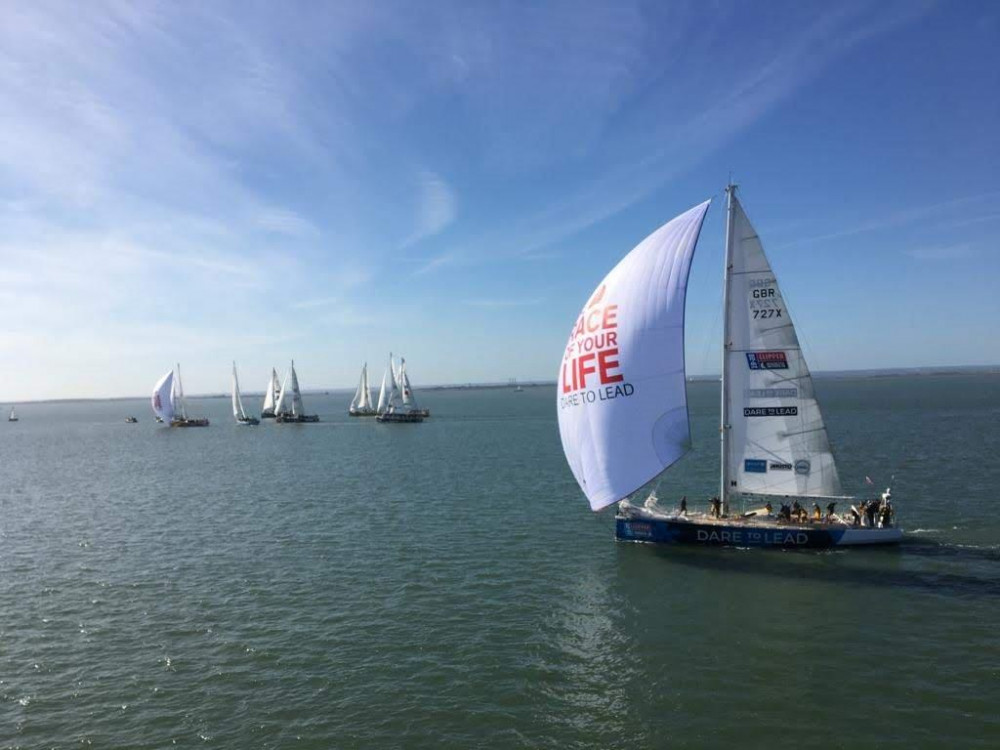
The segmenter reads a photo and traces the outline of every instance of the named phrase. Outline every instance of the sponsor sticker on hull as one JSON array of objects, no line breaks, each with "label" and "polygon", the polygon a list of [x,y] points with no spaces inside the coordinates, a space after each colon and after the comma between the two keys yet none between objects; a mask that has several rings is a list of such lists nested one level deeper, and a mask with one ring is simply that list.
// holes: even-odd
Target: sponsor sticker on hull
[{"label": "sponsor sticker on hull", "polygon": [[784,351],[765,351],[763,352],[747,352],[746,356],[750,370],[769,370],[788,369],[788,365],[786,355]]}]

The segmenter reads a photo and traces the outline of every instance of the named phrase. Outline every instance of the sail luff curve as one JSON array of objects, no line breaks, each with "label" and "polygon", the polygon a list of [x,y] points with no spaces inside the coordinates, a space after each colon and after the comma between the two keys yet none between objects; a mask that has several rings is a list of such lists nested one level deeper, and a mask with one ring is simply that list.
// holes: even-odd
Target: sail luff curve
[{"label": "sail luff curve", "polygon": [[561,440],[570,468],[594,511],[627,497],[660,474],[687,452],[690,444],[684,354],[684,310],[688,277],[693,253],[710,201],[704,202],[663,225],[628,253],[600,283],[576,320],[565,349],[558,377],[557,407]]}]

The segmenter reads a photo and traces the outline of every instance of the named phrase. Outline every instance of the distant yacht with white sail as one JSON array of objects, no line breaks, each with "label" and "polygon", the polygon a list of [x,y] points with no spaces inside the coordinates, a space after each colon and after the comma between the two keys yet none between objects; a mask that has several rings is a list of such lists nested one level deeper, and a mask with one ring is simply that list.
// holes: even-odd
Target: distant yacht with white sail
[{"label": "distant yacht with white sail", "polygon": [[16,414],[14,405],[12,406],[9,413],[8,420],[10,422],[15,422],[20,421]]},{"label": "distant yacht with white sail", "polygon": [[424,408],[420,408],[417,404],[415,395],[407,373],[405,358],[401,358],[398,370],[398,384],[400,391],[403,407],[406,412],[410,414],[416,414],[424,418],[429,417],[430,413],[428,409]]},{"label": "distant yacht with white sail", "polygon": [[275,418],[275,405],[279,395],[280,389],[278,377],[276,370],[272,367],[272,372],[268,383],[266,387],[264,400],[261,413],[261,419]]},{"label": "distant yacht with white sail", "polygon": [[275,407],[275,420],[279,423],[314,423],[320,421],[318,415],[305,415],[301,393],[293,359],[283,382]]},{"label": "distant yacht with white sail", "polygon": [[152,407],[158,422],[164,422],[173,427],[201,427],[209,425],[209,420],[205,418],[188,418],[180,373],[179,363],[174,370],[169,371],[155,384],[152,396]]},{"label": "distant yacht with white sail", "polygon": [[[376,420],[381,423],[415,423],[423,421],[424,415],[417,411],[411,411],[405,405],[397,381],[397,373],[392,355],[390,352],[386,370],[383,376],[378,399]],[[401,365],[400,371],[405,376],[405,370]]]},{"label": "distant yacht with white sail", "polygon": [[367,363],[364,363],[356,393],[349,407],[349,415],[353,417],[376,416],[376,410],[372,402],[372,397],[367,368]]},{"label": "distant yacht with white sail", "polygon": [[234,360],[232,372],[232,405],[234,417],[238,425],[249,426],[258,425],[260,420],[255,417],[248,416],[245,411],[242,402],[236,365]]},{"label": "distant yacht with white sail", "polygon": [[[601,282],[577,318],[565,348],[558,386],[557,407],[561,440],[570,468],[594,511],[618,502],[615,537],[628,541],[714,545],[817,548],[898,543],[904,534],[896,525],[889,488],[879,497],[862,499],[844,495],[810,374],[786,304],[758,236],[729,185],[723,299],[724,322],[721,421],[721,472],[719,492],[705,513],[688,508],[686,494],[672,510],[660,506],[653,484],[690,449],[684,350],[684,314],[688,273],[710,200],[671,220],[634,248]],[[849,513],[837,514],[837,503],[851,507]]]}]

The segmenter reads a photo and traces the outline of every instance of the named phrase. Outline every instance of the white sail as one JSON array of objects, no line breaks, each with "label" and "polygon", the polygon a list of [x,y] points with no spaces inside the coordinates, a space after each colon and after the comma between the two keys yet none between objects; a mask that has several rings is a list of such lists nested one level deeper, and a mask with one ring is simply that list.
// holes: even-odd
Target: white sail
[{"label": "white sail", "polygon": [[362,409],[370,411],[372,408],[372,396],[367,369],[367,364],[365,363],[363,367],[362,376],[363,385],[362,390]]},{"label": "white sail", "polygon": [[234,417],[238,420],[246,420],[247,418],[242,402],[239,386],[237,371],[235,362],[233,362],[232,385],[232,404]]},{"label": "white sail", "polygon": [[405,359],[401,359],[399,370],[399,375],[398,379],[403,405],[411,409],[416,409],[417,405],[408,376],[406,372]]},{"label": "white sail", "polygon": [[174,373],[171,369],[157,381],[152,393],[151,401],[153,412],[165,422],[169,422],[173,418],[174,414],[173,388],[174,384]]},{"label": "white sail", "polygon": [[289,413],[286,404],[286,397],[288,394],[287,388],[289,379],[289,375],[287,372],[281,384],[281,386],[277,400],[275,404],[275,415],[281,415]]},{"label": "white sail", "polygon": [[815,497],[843,494],[823,419],[814,393],[813,382],[785,302],[760,240],[735,196],[731,192],[727,302],[728,347],[724,386],[729,429],[724,431],[724,473],[729,486],[722,491],[729,496],[745,493]]},{"label": "white sail", "polygon": [[262,414],[273,414],[278,393],[278,380],[276,371],[272,368],[272,372],[265,390],[265,397],[262,409]]},{"label": "white sail", "polygon": [[174,403],[175,412],[179,411],[181,419],[187,420],[186,407],[181,377],[180,363],[176,363],[176,370],[175,380]]},{"label": "white sail", "polygon": [[291,361],[290,374],[292,393],[292,414],[296,416],[300,416],[304,414],[304,410],[298,381],[294,365],[294,361]]},{"label": "white sail", "polygon": [[370,409],[370,394],[368,389],[367,374],[367,366],[366,362],[363,366],[359,380],[358,387],[350,405],[350,411],[354,412],[359,411],[365,411]]},{"label": "white sail", "polygon": [[383,376],[378,399],[377,410],[377,414],[382,414],[392,403],[392,396],[394,392],[398,394],[396,387],[392,354],[390,352],[387,368]]},{"label": "white sail", "polygon": [[691,260],[710,200],[666,223],[634,248],[601,282],[577,318],[565,349],[559,374],[557,407],[562,445],[571,469],[594,511],[624,498],[662,473],[690,448],[684,354],[684,312],[687,282]]}]

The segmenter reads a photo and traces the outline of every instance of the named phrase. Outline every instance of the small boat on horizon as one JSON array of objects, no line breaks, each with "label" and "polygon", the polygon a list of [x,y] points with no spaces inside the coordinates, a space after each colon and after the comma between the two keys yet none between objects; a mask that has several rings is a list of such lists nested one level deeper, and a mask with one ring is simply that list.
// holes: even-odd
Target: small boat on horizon
[{"label": "small boat on horizon", "polygon": [[15,412],[15,408],[13,405],[10,410],[8,418],[8,422],[18,422],[19,420]]},{"label": "small boat on horizon", "polygon": [[138,422],[137,418],[133,416],[128,416],[124,419],[126,423],[133,424]]},{"label": "small boat on horizon", "polygon": [[367,368],[367,363],[364,363],[362,369],[358,387],[349,407],[348,414],[353,417],[361,417],[376,416],[376,410],[372,403],[372,397]]},{"label": "small boat on horizon", "polygon": [[275,407],[275,423],[315,423],[320,421],[318,415],[304,415],[304,408],[294,363],[292,359],[289,370],[284,380]]},{"label": "small boat on horizon", "polygon": [[[724,329],[721,399],[721,470],[719,492],[706,513],[689,510],[685,495],[674,510],[660,507],[655,484],[691,447],[686,387],[684,325],[687,280],[694,251],[711,200],[705,202],[663,225],[626,255],[599,284],[574,323],[559,372],[557,407],[561,441],[572,473],[595,511],[616,503],[615,537],[624,541],[758,547],[819,548],[900,543],[904,532],[896,526],[889,488],[879,497],[862,499],[844,494],[811,377],[786,304],[758,236],[729,185],[728,195],[723,302]],[[851,505],[849,518],[835,513],[836,504]],[[811,514],[799,500],[814,502]]]},{"label": "small boat on horizon", "polygon": [[238,425],[247,426],[259,425],[260,420],[254,417],[247,415],[243,406],[240,391],[237,370],[235,361],[234,360],[232,374],[232,405],[234,417]]}]

